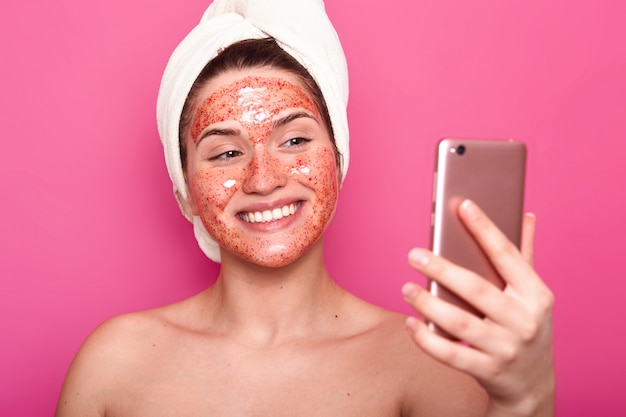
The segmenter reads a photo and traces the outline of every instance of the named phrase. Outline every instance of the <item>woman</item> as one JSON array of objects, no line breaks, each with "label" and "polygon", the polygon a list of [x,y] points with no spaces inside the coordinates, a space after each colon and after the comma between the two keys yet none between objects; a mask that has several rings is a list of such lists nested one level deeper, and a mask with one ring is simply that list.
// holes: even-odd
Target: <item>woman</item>
[{"label": "woman", "polygon": [[200,247],[222,266],[216,284],[194,297],[169,306],[114,318],[100,326],[83,345],[70,369],[58,405],[57,416],[263,415],[376,416],[426,415],[439,416],[552,416],[554,384],[550,322],[552,295],[531,268],[534,218],[525,217],[522,251],[518,252],[471,201],[461,205],[459,216],[482,245],[508,285],[502,292],[474,275],[422,249],[413,249],[408,259],[415,268],[479,306],[488,318],[481,320],[447,305],[410,283],[403,288],[405,299],[426,317],[467,343],[455,343],[431,333],[420,321],[381,309],[354,297],[334,284],[323,262],[323,233],[332,218],[348,160],[346,108],[347,79],[341,47],[320,3],[314,0],[229,2],[219,0],[211,5],[201,24],[179,45],[166,69],[158,103],[158,120],[169,170],[182,211],[193,221]]}]

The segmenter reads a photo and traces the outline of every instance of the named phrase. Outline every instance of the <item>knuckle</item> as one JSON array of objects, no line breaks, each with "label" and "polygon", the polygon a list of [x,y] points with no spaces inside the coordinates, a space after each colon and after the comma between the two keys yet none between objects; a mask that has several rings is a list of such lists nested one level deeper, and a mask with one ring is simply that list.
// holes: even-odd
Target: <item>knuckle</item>
[{"label": "knuckle", "polygon": [[500,239],[495,245],[494,252],[498,254],[500,254],[506,256],[514,254],[518,252],[518,248],[509,240],[507,239]]},{"label": "knuckle", "polygon": [[516,358],[519,350],[517,345],[513,343],[506,343],[501,346],[500,350],[499,359],[497,362],[497,370],[501,371],[510,365]]},{"label": "knuckle", "polygon": [[446,363],[453,365],[453,366],[458,363],[460,359],[459,356],[457,349],[447,348],[445,349],[441,349],[439,355],[441,360]]},{"label": "knuckle", "polygon": [[470,318],[466,315],[457,315],[451,319],[449,326],[450,331],[458,335],[466,335],[472,327],[472,323]]},{"label": "knuckle", "polygon": [[431,296],[429,292],[424,291],[420,291],[417,295],[412,302],[413,306],[418,310],[423,313],[425,313],[432,309],[432,305],[433,301]]},{"label": "knuckle", "polygon": [[428,266],[428,271],[429,275],[436,276],[443,274],[446,270],[446,262],[441,258],[437,256],[432,256],[431,261]]},{"label": "knuckle", "polygon": [[543,298],[542,296],[541,301],[542,309],[546,312],[547,312],[551,311],[553,306],[555,302],[555,297],[553,293],[546,286],[546,289],[543,294]]},{"label": "knuckle", "polygon": [[492,360],[489,366],[485,366],[484,379],[492,383],[497,380],[501,379],[502,374],[505,372],[505,368],[501,360]]},{"label": "knuckle", "polygon": [[535,309],[538,319],[550,315],[554,305],[555,301],[555,296],[546,286],[542,286],[535,296]]},{"label": "knuckle", "polygon": [[519,337],[521,342],[525,344],[528,344],[535,340],[539,332],[539,326],[537,322],[528,320],[524,322],[519,333]]},{"label": "knuckle", "polygon": [[490,284],[484,278],[477,277],[472,280],[468,280],[466,290],[468,298],[475,300],[479,300],[488,297],[491,289],[489,286]]}]

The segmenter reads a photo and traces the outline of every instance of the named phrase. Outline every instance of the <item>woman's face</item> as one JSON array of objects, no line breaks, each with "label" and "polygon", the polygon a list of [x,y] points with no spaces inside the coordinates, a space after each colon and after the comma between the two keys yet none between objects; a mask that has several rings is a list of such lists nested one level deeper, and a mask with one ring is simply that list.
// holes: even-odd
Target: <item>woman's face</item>
[{"label": "woman's face", "polygon": [[338,170],[330,136],[314,103],[299,83],[297,77],[284,71],[268,68],[256,68],[251,70],[227,72],[213,79],[201,89],[189,129],[185,134],[187,149],[187,172],[189,203],[195,215],[200,216],[206,229],[222,248],[236,256],[256,264],[272,267],[284,266],[296,260],[319,239],[333,215],[338,197]]}]

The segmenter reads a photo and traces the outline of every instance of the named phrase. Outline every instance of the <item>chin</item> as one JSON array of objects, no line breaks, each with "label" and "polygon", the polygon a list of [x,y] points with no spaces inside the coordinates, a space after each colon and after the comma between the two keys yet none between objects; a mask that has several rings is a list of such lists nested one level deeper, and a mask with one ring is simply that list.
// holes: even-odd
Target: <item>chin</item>
[{"label": "chin", "polygon": [[269,268],[280,268],[288,266],[296,261],[301,258],[304,252],[295,253],[291,252],[282,252],[280,253],[276,253],[268,254],[264,255],[259,253],[255,256],[249,257],[244,257],[245,260],[251,263],[262,267]]},{"label": "chin", "polygon": [[296,245],[292,244],[267,248],[266,246],[262,251],[255,248],[251,250],[241,250],[241,247],[230,248],[228,247],[222,247],[229,253],[228,257],[234,260],[238,259],[257,266],[267,268],[279,268],[286,267],[299,260],[306,255],[314,244],[304,245]]}]

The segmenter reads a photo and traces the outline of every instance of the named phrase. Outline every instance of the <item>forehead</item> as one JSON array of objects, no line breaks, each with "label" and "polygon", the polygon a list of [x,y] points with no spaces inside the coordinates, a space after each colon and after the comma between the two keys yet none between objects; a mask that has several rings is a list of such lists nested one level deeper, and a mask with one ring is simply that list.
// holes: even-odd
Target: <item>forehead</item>
[{"label": "forehead", "polygon": [[[259,86],[259,81],[250,81],[256,78],[263,79],[273,79],[280,83],[290,84],[298,88],[306,96],[311,99],[310,93],[306,89],[300,79],[292,73],[286,71],[268,67],[257,67],[240,70],[224,72],[213,78],[204,85],[198,92],[196,103],[196,108],[206,100],[217,92],[221,92],[230,86],[245,87],[245,84],[255,84],[251,87]],[[264,86],[268,86],[267,82],[263,82]]]},{"label": "forehead", "polygon": [[287,72],[273,69],[258,69],[254,71],[236,71],[224,73],[207,83],[200,92],[190,131],[191,139],[195,142],[201,133],[209,126],[219,123],[230,121],[237,121],[250,128],[254,126],[258,128],[262,126],[268,127],[274,119],[288,109],[301,109],[306,111],[321,124],[320,117],[312,99],[299,84],[297,76]]}]

